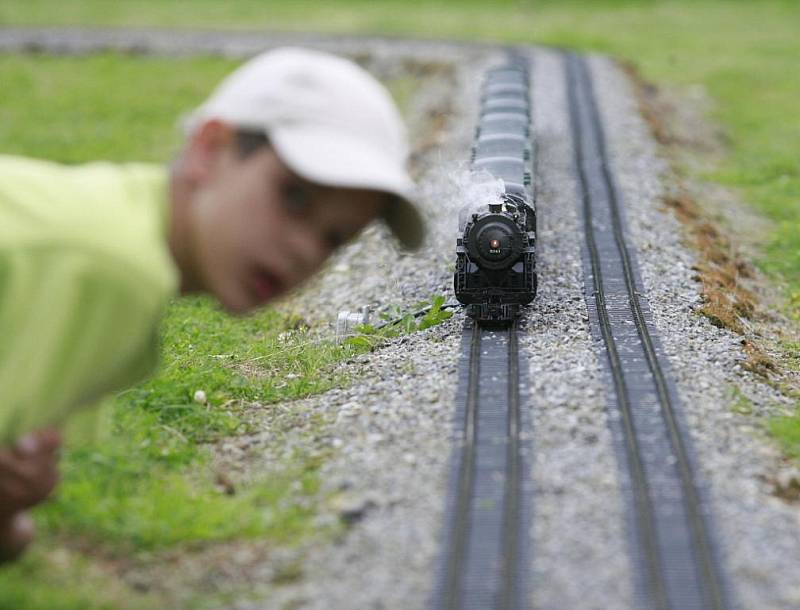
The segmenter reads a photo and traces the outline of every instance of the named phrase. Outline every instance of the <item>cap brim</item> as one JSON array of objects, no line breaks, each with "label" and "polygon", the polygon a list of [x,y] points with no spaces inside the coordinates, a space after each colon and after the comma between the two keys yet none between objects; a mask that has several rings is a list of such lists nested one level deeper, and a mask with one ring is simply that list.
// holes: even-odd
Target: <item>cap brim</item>
[{"label": "cap brim", "polygon": [[384,220],[402,245],[407,249],[414,250],[419,248],[424,238],[424,222],[419,212],[412,202],[415,185],[403,168],[397,166],[397,162],[383,151],[369,146],[362,139],[341,131],[322,126],[305,126],[285,125],[269,129],[269,138],[279,157],[293,171],[303,178],[315,183],[331,186],[381,191],[392,195],[392,201],[384,214]]}]

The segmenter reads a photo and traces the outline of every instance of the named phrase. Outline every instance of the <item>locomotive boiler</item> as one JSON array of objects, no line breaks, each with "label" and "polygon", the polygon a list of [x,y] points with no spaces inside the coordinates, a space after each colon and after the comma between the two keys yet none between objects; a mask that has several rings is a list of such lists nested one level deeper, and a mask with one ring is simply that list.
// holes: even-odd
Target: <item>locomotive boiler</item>
[{"label": "locomotive boiler", "polygon": [[460,214],[456,250],[456,265],[454,284],[456,299],[466,306],[466,313],[481,325],[503,325],[511,323],[519,314],[520,307],[534,300],[537,286],[536,264],[536,217],[532,174],[534,154],[531,136],[531,119],[529,65],[523,58],[513,58],[506,64],[488,71],[482,86],[480,115],[472,148],[471,167],[473,171],[484,171],[503,182],[499,198],[463,208]]}]

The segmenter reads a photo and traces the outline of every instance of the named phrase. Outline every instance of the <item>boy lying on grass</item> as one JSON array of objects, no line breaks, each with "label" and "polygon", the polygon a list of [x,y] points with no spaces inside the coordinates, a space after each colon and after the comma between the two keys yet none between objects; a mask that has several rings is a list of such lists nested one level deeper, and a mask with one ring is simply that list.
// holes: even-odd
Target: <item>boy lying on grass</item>
[{"label": "boy lying on grass", "polygon": [[74,410],[96,403],[103,395],[132,385],[154,370],[157,360],[157,327],[169,299],[177,293],[209,292],[232,314],[246,314],[300,284],[317,270],[337,247],[347,242],[375,218],[383,218],[404,247],[418,248],[424,232],[420,216],[410,202],[413,185],[406,172],[407,142],[401,119],[387,91],[356,64],[328,54],[292,48],[263,53],[238,69],[187,119],[185,147],[170,168],[133,164],[95,163],[72,167],[17,157],[0,156],[0,396],[0,560],[16,558],[35,535],[27,509],[45,500],[56,484],[60,427]]}]

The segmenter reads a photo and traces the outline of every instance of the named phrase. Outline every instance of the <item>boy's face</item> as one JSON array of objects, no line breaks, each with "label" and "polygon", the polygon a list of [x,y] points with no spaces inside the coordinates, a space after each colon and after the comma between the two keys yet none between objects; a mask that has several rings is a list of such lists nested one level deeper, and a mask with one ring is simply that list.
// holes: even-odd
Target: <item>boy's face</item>
[{"label": "boy's face", "polygon": [[352,239],[371,221],[380,215],[386,203],[386,194],[365,190],[326,187],[310,183],[293,174],[270,147],[264,147],[241,159],[233,147],[215,152],[215,160],[194,191],[189,220],[191,247],[195,274],[203,289],[215,295],[226,310],[235,313],[247,313],[297,286],[319,269],[336,247]]}]

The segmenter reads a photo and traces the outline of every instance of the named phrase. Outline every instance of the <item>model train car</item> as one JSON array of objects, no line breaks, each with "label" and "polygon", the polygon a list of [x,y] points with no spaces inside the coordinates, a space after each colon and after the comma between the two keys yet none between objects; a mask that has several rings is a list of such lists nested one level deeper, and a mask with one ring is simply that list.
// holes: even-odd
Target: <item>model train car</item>
[{"label": "model train car", "polygon": [[536,220],[534,195],[532,183],[533,153],[530,124],[531,120],[529,66],[523,58],[515,58],[502,66],[488,71],[482,88],[481,111],[473,145],[471,167],[473,171],[484,170],[502,181],[503,189],[498,200],[465,207],[460,214],[456,251],[457,255],[454,283],[456,299],[466,306],[468,315],[484,325],[501,325],[511,323],[519,314],[520,307],[534,300],[537,286],[536,264]]}]

